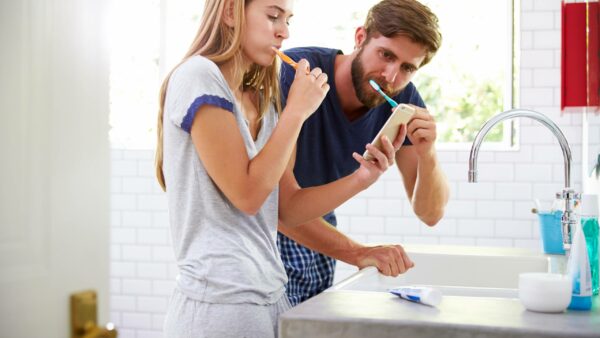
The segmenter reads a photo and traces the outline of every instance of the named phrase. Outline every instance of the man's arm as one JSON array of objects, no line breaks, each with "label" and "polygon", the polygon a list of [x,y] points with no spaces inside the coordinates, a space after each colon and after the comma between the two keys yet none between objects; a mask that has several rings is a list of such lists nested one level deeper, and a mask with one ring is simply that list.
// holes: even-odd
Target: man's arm
[{"label": "man's arm", "polygon": [[413,145],[401,147],[395,156],[397,165],[401,174],[406,191],[415,213],[421,221],[433,227],[443,216],[445,207],[449,198],[449,189],[445,176],[439,166],[434,145],[437,136],[435,122],[426,109],[414,106],[418,111],[407,126],[407,136]]},{"label": "man's arm", "polygon": [[[376,266],[380,272],[386,275],[396,276],[414,266],[414,264],[400,245],[389,245],[367,246],[358,243],[349,238],[320,217],[299,225],[289,226],[280,221],[277,230],[305,247],[346,263],[356,266],[360,269],[369,266]],[[288,169],[280,181],[280,195],[289,190],[299,189],[300,187],[293,173],[296,153],[295,149],[288,164]],[[390,157],[392,156],[394,147],[398,147],[403,140],[403,136],[397,143],[386,145]]]},{"label": "man's arm", "polygon": [[280,222],[278,229],[283,234],[310,249],[325,255],[358,267],[360,269],[369,266],[376,266],[381,273],[388,276],[395,276],[405,272],[414,265],[401,245],[389,245],[367,246],[357,243],[336,229],[322,218],[319,218],[298,226],[287,226]]}]

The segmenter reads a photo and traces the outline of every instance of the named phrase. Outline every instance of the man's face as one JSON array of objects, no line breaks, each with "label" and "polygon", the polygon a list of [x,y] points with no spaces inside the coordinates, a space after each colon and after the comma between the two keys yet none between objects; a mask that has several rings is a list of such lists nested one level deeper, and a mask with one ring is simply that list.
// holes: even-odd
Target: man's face
[{"label": "man's face", "polygon": [[426,55],[425,47],[414,42],[406,36],[396,36],[390,39],[378,34],[374,35],[367,41],[361,42],[360,30],[357,34],[357,43],[362,47],[352,62],[351,69],[352,80],[358,100],[367,107],[372,108],[384,102],[383,98],[368,83],[371,79],[378,83],[382,90],[390,96],[396,95],[410,82]]}]

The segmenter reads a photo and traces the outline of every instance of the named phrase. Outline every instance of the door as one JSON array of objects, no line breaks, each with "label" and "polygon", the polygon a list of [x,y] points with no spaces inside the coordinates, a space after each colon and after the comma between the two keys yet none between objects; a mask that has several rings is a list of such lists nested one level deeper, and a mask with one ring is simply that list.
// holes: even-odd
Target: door
[{"label": "door", "polygon": [[98,292],[99,322],[104,324],[108,319],[109,190],[108,102],[108,55],[106,39],[107,1],[77,0],[1,0],[0,5],[0,272],[0,336],[15,338],[69,338],[69,294],[84,289],[94,289]]}]

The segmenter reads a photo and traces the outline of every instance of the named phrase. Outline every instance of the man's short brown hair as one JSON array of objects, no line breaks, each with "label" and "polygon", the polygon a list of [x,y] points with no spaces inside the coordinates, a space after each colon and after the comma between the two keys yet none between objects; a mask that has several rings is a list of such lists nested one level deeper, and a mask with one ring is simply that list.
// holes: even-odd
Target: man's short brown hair
[{"label": "man's short brown hair", "polygon": [[442,37],[439,29],[437,16],[426,6],[415,0],[383,0],[375,5],[369,10],[364,26],[367,33],[367,40],[374,35],[378,33],[388,38],[400,35],[408,36],[413,42],[421,44],[426,47],[427,53],[420,67],[428,63],[433,57],[441,45]]}]

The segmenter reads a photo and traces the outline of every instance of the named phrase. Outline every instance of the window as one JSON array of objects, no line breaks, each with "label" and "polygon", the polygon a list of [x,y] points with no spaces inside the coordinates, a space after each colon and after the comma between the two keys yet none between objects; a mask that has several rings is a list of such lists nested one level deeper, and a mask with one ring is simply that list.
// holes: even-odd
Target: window
[{"label": "window", "polygon": [[[443,36],[442,47],[431,63],[419,70],[414,80],[430,111],[437,118],[440,148],[464,147],[472,141],[482,124],[494,114],[512,108],[515,101],[515,40],[515,0],[482,1],[478,0],[420,0],[438,15]],[[203,7],[202,0],[121,0],[113,3],[111,74],[111,141],[114,148],[154,148],[155,128],[158,104],[158,92],[164,76],[181,58],[196,33]],[[291,37],[284,42],[284,48],[309,45],[340,48],[347,54],[352,51],[355,28],[361,25],[369,8],[380,0],[347,0],[341,1],[297,0],[290,28]],[[491,130],[485,141],[505,149],[514,144],[514,124],[510,121]]]},{"label": "window", "polygon": [[[434,0],[426,0],[425,2],[438,15],[443,36],[442,47],[431,63],[418,72],[414,81],[422,95],[426,104],[438,122],[439,139],[443,148],[460,148],[470,145],[480,127],[494,114],[516,107],[516,64],[515,27],[516,9],[513,0],[480,1],[476,0],[456,0],[452,1]],[[492,129],[486,138],[486,143],[494,143],[497,148],[508,148],[514,144],[514,123],[510,120]]]}]

